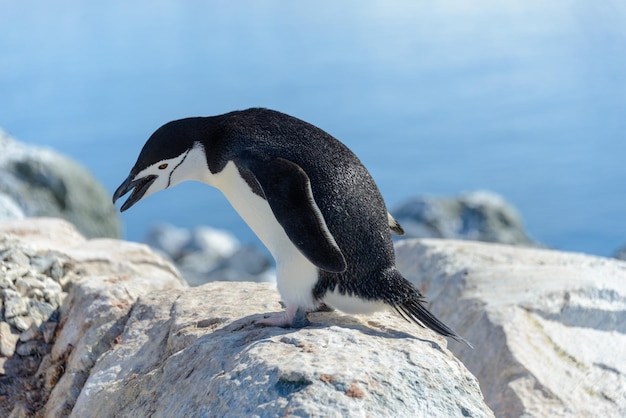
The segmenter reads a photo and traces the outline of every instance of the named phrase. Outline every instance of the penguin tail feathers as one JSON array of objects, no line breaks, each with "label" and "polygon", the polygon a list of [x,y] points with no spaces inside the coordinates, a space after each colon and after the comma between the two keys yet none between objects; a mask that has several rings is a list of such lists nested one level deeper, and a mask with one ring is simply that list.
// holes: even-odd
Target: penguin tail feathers
[{"label": "penguin tail feathers", "polygon": [[473,349],[473,346],[467,341],[433,315],[423,304],[423,300],[412,299],[401,303],[392,305],[398,313],[398,314],[408,321],[413,322],[423,327],[429,328],[443,336],[451,338],[459,342],[464,344]]},{"label": "penguin tail feathers", "polygon": [[472,345],[440,320],[423,305],[426,303],[424,296],[409,281],[404,278],[396,268],[390,270],[392,280],[398,288],[402,288],[403,292],[400,293],[406,296],[402,299],[396,298],[390,298],[389,302],[398,313],[402,317],[408,321],[429,328],[443,336],[451,338],[473,349]]}]

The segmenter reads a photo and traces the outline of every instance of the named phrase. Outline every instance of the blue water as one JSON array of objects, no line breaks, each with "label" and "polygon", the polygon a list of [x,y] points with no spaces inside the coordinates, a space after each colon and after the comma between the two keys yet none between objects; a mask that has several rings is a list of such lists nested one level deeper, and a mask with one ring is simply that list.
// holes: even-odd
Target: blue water
[{"label": "blue water", "polygon": [[[96,175],[111,193],[126,176],[146,138],[163,122],[193,115],[210,115],[255,106],[275,108],[318,125],[349,145],[370,169],[390,207],[416,194],[451,195],[477,189],[489,189],[501,194],[519,210],[532,237],[554,248],[609,255],[626,241],[626,1],[586,1],[324,1],[225,1],[187,2],[173,1],[41,2],[0,0],[0,127],[25,142],[50,146],[80,161]],[[142,241],[151,224],[162,220],[182,226],[205,224],[233,230],[244,242],[254,242],[253,235],[217,191],[198,184],[184,184],[146,199],[123,215],[127,239]]]}]

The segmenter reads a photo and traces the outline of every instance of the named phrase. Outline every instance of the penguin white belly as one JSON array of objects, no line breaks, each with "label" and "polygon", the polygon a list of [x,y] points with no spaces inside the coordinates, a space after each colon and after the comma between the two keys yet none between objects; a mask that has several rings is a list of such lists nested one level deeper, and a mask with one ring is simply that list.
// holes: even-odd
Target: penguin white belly
[{"label": "penguin white belly", "polygon": [[221,172],[212,175],[205,182],[219,189],[225,196],[233,207],[255,233],[268,249],[276,261],[277,267],[277,288],[287,306],[297,306],[308,310],[316,308],[312,294],[312,290],[318,279],[318,268],[307,260],[291,241],[275,217],[267,201],[254,193],[233,162],[229,161]]},{"label": "penguin white belly", "polygon": [[327,292],[323,299],[324,303],[345,313],[352,314],[370,314],[375,312],[390,309],[389,305],[382,302],[365,300],[355,296],[350,296],[341,294],[336,290]]}]

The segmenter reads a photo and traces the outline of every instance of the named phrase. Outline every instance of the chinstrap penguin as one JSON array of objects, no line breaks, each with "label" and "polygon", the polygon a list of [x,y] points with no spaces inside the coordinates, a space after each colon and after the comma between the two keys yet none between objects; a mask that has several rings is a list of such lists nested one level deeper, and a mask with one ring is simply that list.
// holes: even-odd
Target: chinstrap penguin
[{"label": "chinstrap penguin", "polygon": [[285,313],[257,321],[258,324],[274,326],[302,326],[307,312],[317,309],[322,303],[347,313],[369,313],[388,308],[395,309],[402,317],[458,341],[467,342],[425,308],[423,295],[395,268],[395,257],[390,232],[402,234],[402,228],[388,212],[379,190],[363,164],[345,145],[321,129],[294,117],[268,109],[255,108],[211,117],[193,117],[170,122],[160,127],[147,141],[129,175],[114,193],[113,202],[129,192],[130,196],[120,209],[124,212],[144,197],[187,180],[196,180],[218,188],[269,250],[275,259],[277,268],[277,286],[285,306]]}]

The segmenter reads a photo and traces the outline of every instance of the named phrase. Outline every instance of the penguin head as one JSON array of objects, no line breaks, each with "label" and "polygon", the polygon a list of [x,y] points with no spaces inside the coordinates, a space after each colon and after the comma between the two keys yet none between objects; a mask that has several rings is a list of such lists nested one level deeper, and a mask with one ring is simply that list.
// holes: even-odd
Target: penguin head
[{"label": "penguin head", "polygon": [[205,177],[208,170],[204,148],[197,134],[197,124],[201,118],[188,118],[167,123],[154,132],[144,146],[138,158],[129,175],[113,194],[113,203],[126,194],[132,192],[121,208],[122,212],[128,209],[144,197],[187,180],[200,180]]}]

